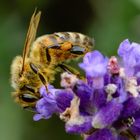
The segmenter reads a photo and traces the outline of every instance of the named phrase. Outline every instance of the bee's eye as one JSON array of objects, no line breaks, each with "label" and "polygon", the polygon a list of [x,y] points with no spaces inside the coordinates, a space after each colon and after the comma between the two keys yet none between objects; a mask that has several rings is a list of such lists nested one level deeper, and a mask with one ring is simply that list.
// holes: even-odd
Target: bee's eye
[{"label": "bee's eye", "polygon": [[35,96],[27,93],[20,95],[20,97],[24,102],[28,102],[31,103],[37,101],[39,99]]}]

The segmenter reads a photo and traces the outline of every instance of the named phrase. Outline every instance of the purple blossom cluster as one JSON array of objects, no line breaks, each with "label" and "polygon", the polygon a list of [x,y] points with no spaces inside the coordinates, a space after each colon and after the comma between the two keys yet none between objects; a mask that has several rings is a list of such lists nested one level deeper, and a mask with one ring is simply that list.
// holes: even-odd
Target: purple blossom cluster
[{"label": "purple blossom cluster", "polygon": [[83,57],[83,62],[79,64],[79,67],[85,71],[85,78],[81,79],[77,78],[77,76],[66,72],[61,75],[61,83],[62,89],[57,89],[50,85],[48,87],[47,91],[45,87],[41,87],[40,92],[42,98],[37,102],[36,107],[37,114],[34,115],[34,120],[36,121],[42,119],[49,119],[53,114],[57,114],[65,123],[65,128],[67,133],[72,133],[82,135],[84,140],[136,140],[140,139],[140,74],[140,44],[134,43],[130,43],[128,39],[125,39],[120,45],[118,49],[118,57],[113,56],[110,58],[105,57],[98,51],[89,52]]}]

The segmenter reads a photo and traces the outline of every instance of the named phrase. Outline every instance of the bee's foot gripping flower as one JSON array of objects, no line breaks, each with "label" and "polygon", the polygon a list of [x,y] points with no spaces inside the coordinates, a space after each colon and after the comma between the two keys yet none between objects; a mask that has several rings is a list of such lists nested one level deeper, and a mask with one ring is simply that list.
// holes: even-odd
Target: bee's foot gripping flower
[{"label": "bee's foot gripping flower", "polygon": [[79,134],[83,136],[84,140],[136,140],[140,139],[140,45],[136,43],[131,43],[127,40],[124,40],[120,45],[118,51],[119,59],[114,56],[110,58],[104,57],[99,51],[95,51],[87,53],[84,57],[83,62],[79,64],[80,68],[84,70],[86,76],[84,80],[79,79],[74,75],[66,73],[62,75],[62,79],[61,84],[63,87],[63,89],[56,89],[51,86],[48,88],[49,92],[48,94],[45,87],[41,87],[40,92],[42,98],[37,102],[36,107],[37,114],[34,116],[34,120],[38,120],[42,118],[47,119],[51,117],[54,113],[58,115],[65,123],[65,128],[67,133],[72,133]]}]

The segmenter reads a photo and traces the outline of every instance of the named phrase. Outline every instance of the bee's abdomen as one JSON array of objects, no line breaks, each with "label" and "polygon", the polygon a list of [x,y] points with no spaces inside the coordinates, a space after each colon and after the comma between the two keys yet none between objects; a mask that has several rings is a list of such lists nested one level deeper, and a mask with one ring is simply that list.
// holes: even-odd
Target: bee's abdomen
[{"label": "bee's abdomen", "polygon": [[[37,39],[34,43],[33,47],[38,46],[39,44],[45,47],[50,48],[53,46],[57,46],[61,45],[66,42],[70,42],[72,45],[76,45],[78,46],[90,48],[94,46],[94,40],[85,35],[81,34],[82,33],[72,32],[58,32],[56,33],[51,34],[47,35],[44,35],[38,38]],[[57,49],[57,47],[53,47],[56,49]]]},{"label": "bee's abdomen", "polygon": [[62,42],[68,41],[72,43],[74,44],[72,45],[78,45],[83,46],[81,45],[88,46],[93,46],[93,40],[87,36],[80,33],[74,32],[57,32],[59,33],[54,33],[54,34],[58,39],[59,37],[59,41]]},{"label": "bee's abdomen", "polygon": [[56,64],[63,61],[75,58],[77,58],[84,55],[86,53],[90,51],[91,51],[91,47],[93,46],[92,39],[91,39],[87,36],[80,33],[72,32],[59,32],[57,33],[51,34],[42,36],[37,39],[34,43],[31,51],[30,56],[33,59],[31,60],[37,61],[44,64],[47,63],[48,65],[52,64]]}]

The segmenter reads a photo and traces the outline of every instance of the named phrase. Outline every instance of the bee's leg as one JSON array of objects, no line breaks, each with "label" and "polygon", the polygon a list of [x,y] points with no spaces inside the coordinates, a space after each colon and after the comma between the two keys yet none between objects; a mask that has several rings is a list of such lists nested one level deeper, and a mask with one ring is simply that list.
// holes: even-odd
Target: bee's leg
[{"label": "bee's leg", "polygon": [[38,67],[37,67],[32,63],[30,63],[30,67],[33,71],[34,73],[38,75],[41,81],[46,88],[47,92],[48,90],[47,85],[48,85],[47,81],[44,76],[40,71]]},{"label": "bee's leg", "polygon": [[63,70],[69,73],[76,75],[78,78],[83,79],[84,79],[82,75],[81,77],[81,74],[74,68],[63,63],[58,65],[62,70]]}]

